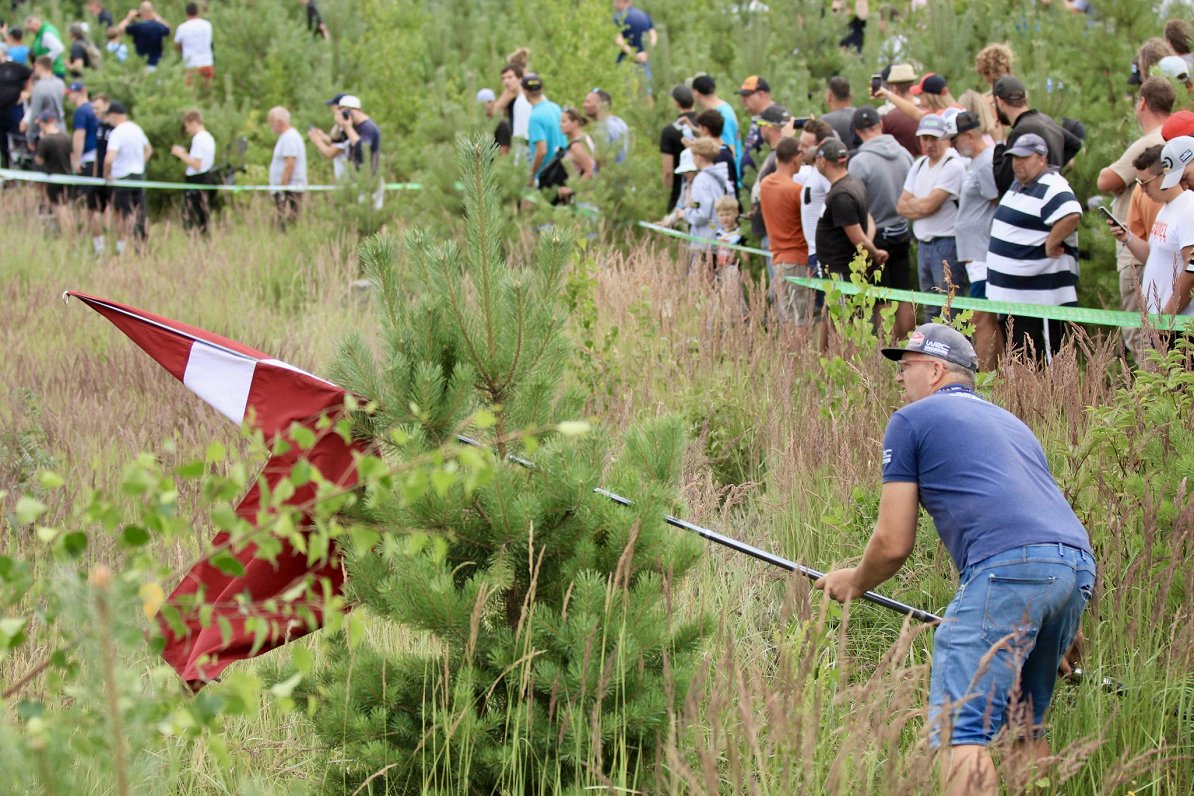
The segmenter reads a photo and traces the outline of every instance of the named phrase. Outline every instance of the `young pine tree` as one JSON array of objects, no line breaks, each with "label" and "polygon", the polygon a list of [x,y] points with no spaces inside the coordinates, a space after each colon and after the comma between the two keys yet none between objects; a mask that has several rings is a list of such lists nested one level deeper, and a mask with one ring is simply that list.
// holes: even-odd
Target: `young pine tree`
[{"label": "young pine tree", "polygon": [[[678,618],[669,591],[697,560],[699,542],[664,525],[663,516],[674,507],[683,440],[680,423],[667,419],[629,430],[615,443],[600,429],[569,437],[553,430],[579,413],[582,402],[563,385],[571,346],[564,332],[563,275],[574,242],[562,230],[547,230],[527,263],[512,264],[505,259],[505,226],[492,178],[494,150],[481,139],[458,144],[465,185],[464,248],[413,233],[399,252],[387,238],[373,238],[362,247],[362,259],[373,283],[380,330],[379,355],[357,335],[340,347],[332,375],[340,384],[373,401],[373,411],[358,418],[356,429],[397,466],[451,444],[461,431],[483,440],[495,458],[491,477],[469,484],[464,477],[428,486],[401,476],[371,491],[363,502],[382,539],[368,554],[347,554],[348,598],[381,622],[383,632],[353,647],[336,638],[315,686],[317,731],[332,753],[324,789],[339,793],[467,792],[557,793],[604,781],[633,786],[651,776],[656,743],[684,698],[709,621],[704,614]],[[601,483],[632,497],[634,508],[624,508],[592,492]],[[533,460],[531,468],[511,460],[514,455]]]}]

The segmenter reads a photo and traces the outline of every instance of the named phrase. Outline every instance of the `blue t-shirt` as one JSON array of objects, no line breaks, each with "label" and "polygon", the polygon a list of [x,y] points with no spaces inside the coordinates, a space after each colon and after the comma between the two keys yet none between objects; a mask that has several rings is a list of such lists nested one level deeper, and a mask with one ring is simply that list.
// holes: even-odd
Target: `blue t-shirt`
[{"label": "blue t-shirt", "polygon": [[16,63],[27,66],[29,61],[30,48],[26,45],[21,44],[9,47],[7,51],[8,58]]},{"label": "blue t-shirt", "polygon": [[163,51],[163,42],[170,34],[170,28],[155,20],[135,22],[127,26],[126,31],[133,39],[135,52],[146,59],[149,66],[156,66],[162,57]]},{"label": "blue t-shirt", "polygon": [[72,120],[72,130],[85,130],[82,155],[95,152],[97,141],[97,133],[99,121],[90,102],[85,102],[75,110]]},{"label": "blue t-shirt", "polygon": [[743,151],[742,143],[739,134],[739,127],[735,111],[728,102],[724,101],[715,109],[723,116],[724,122],[721,139],[726,145],[732,147],[736,156],[740,156]]},{"label": "blue t-shirt", "polygon": [[1089,536],[1052,478],[1042,447],[1030,429],[1013,414],[982,399],[961,384],[948,386],[895,412],[888,425],[883,446],[883,483],[917,482],[920,503],[932,517],[941,538],[959,571],[1001,552],[1028,544],[1061,543],[1090,552]]},{"label": "blue t-shirt", "polygon": [[[635,48],[636,52],[642,52],[644,48],[643,39],[645,34],[654,28],[653,22],[648,14],[640,9],[631,6],[622,13],[613,15],[614,24],[619,27],[623,37],[629,45]],[[622,62],[626,57],[626,52],[620,52],[617,58],[617,62]]]},{"label": "blue t-shirt", "polygon": [[542,141],[546,143],[545,156],[536,174],[537,178],[543,169],[552,159],[557,151],[567,146],[567,141],[559,126],[562,113],[560,106],[550,100],[545,99],[533,105],[529,119],[528,138],[533,162],[537,142]]}]

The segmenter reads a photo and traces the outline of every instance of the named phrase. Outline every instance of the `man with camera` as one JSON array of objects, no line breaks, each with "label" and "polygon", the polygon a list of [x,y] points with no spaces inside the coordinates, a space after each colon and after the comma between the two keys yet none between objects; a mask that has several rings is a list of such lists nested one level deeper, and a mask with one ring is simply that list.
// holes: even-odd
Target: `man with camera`
[{"label": "man with camera", "polygon": [[[340,98],[338,105],[341,126],[349,144],[348,159],[355,166],[359,177],[365,161],[365,147],[369,149],[370,174],[368,178],[371,183],[378,179],[380,160],[381,134],[378,125],[363,112],[361,100],[356,95],[346,95]],[[375,209],[381,209],[384,197],[384,188],[380,185],[372,185],[372,201]]]}]

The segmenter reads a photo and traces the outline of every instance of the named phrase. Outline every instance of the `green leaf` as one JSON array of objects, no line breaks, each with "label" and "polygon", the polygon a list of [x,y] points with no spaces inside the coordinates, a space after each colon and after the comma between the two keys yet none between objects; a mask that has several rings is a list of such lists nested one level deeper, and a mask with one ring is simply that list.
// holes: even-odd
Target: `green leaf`
[{"label": "green leaf", "polygon": [[181,478],[188,479],[199,478],[206,472],[206,464],[202,461],[194,460],[177,467],[174,471],[177,476]]},{"label": "green leaf", "polygon": [[495,426],[497,422],[497,417],[493,412],[486,409],[481,409],[473,414],[473,423],[477,428],[484,429],[491,428]]},{"label": "green leaf", "polygon": [[24,639],[24,631],[27,621],[24,617],[5,617],[0,620],[0,640],[3,644],[4,648],[12,648],[18,646]]},{"label": "green leaf", "polygon": [[292,694],[294,690],[303,679],[305,674],[299,672],[284,681],[277,683],[270,687],[270,693],[276,697],[281,698],[289,698]]},{"label": "green leaf", "polygon": [[231,577],[240,577],[244,575],[245,571],[244,565],[227,550],[222,550],[210,559],[210,563],[222,573]]},{"label": "green leaf", "polygon": [[313,669],[314,661],[310,650],[303,646],[295,644],[293,648],[292,653],[292,661],[299,672],[305,676],[309,676]]},{"label": "green leaf", "polygon": [[218,441],[213,441],[207,447],[205,455],[205,461],[209,463],[216,463],[221,462],[226,458],[227,452],[225,446]]},{"label": "green leaf", "polygon": [[63,478],[55,472],[49,471],[44,471],[39,474],[38,479],[42,487],[48,490],[60,488],[65,482]]},{"label": "green leaf", "polygon": [[23,525],[32,523],[47,510],[47,506],[40,501],[28,495],[19,498],[16,504],[15,511],[18,522]]},{"label": "green leaf", "polygon": [[456,474],[445,470],[436,470],[431,472],[430,478],[435,491],[439,497],[443,497],[453,485],[456,480]]},{"label": "green leaf", "polygon": [[88,543],[88,539],[86,533],[81,531],[77,531],[66,534],[61,540],[61,545],[64,552],[70,557],[75,558],[82,554],[86,550]]},{"label": "green leaf", "polygon": [[301,459],[295,463],[290,474],[290,480],[293,486],[298,487],[305,485],[311,481],[312,475],[312,468],[309,462],[305,459]]},{"label": "green leaf", "polygon": [[355,525],[348,529],[351,538],[353,547],[357,553],[362,554],[374,547],[381,539],[380,533],[364,526]]},{"label": "green leaf", "polygon": [[350,649],[355,649],[364,637],[365,633],[365,624],[359,613],[351,613],[346,618],[346,633],[348,645]]},{"label": "green leaf", "polygon": [[563,421],[557,425],[556,429],[562,436],[578,436],[586,434],[591,431],[591,425],[585,421]]},{"label": "green leaf", "polygon": [[122,532],[122,541],[125,546],[132,547],[137,547],[142,546],[150,540],[150,533],[145,529],[135,525],[126,525]]},{"label": "green leaf", "polygon": [[314,431],[308,427],[298,423],[293,423],[289,430],[290,436],[299,447],[304,450],[309,450],[315,445],[316,439],[316,435]]}]

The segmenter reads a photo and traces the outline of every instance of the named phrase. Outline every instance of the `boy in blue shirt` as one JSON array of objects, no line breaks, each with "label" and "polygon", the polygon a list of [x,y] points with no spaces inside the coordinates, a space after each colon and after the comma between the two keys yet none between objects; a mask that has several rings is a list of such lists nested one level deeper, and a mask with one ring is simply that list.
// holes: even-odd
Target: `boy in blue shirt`
[{"label": "boy in blue shirt", "polygon": [[536,73],[528,73],[522,78],[521,83],[525,96],[532,106],[529,122],[528,134],[531,156],[531,166],[528,185],[535,188],[544,169],[553,159],[558,151],[567,147],[567,142],[560,127],[562,112],[560,106],[543,96],[543,81]]}]

